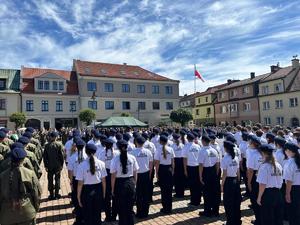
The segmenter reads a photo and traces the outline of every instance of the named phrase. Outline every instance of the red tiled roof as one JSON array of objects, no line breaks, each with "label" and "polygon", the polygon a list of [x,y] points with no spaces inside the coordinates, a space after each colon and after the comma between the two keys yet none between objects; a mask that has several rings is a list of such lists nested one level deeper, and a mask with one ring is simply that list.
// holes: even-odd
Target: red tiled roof
[{"label": "red tiled roof", "polygon": [[[22,67],[21,72],[21,76],[22,80],[21,89],[22,93],[34,94],[35,93],[34,88],[34,78],[36,78],[42,75],[47,73],[51,73],[61,77],[66,80],[67,88],[66,93],[63,93],[63,95],[78,95],[78,85],[76,73],[73,71],[58,70],[42,68],[30,68]],[[54,94],[51,92],[38,92],[38,94]]]},{"label": "red tiled roof", "polygon": [[75,69],[77,73],[82,76],[104,77],[113,78],[134,79],[145,80],[168,81],[176,81],[171,79],[170,79],[149,71],[138,66],[129,65],[125,64],[121,65],[122,64],[113,64],[97,62],[91,62],[78,60],[74,60]]}]

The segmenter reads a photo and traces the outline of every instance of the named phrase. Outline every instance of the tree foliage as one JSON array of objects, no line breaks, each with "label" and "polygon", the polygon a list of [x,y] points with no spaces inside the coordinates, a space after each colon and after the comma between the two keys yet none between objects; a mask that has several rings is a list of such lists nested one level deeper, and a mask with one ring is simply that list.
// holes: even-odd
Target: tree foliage
[{"label": "tree foliage", "polygon": [[130,117],[131,116],[130,113],[123,113],[125,112],[121,113],[121,117]]},{"label": "tree foliage", "polygon": [[15,123],[15,127],[16,129],[22,126],[24,125],[22,124],[24,124],[26,120],[26,116],[25,113],[21,112],[14,112],[16,113],[12,113],[9,118],[10,122],[14,122]]},{"label": "tree foliage", "polygon": [[184,109],[176,109],[178,110],[173,110],[170,115],[170,118],[173,122],[180,123],[182,127],[183,126],[188,122],[193,119],[193,117],[190,111],[188,111]]},{"label": "tree foliage", "polygon": [[95,111],[94,111],[90,109],[84,109],[82,110],[81,110],[79,114],[79,118],[81,121],[86,123],[86,125],[90,125],[91,124],[94,119],[95,121],[96,115]]}]

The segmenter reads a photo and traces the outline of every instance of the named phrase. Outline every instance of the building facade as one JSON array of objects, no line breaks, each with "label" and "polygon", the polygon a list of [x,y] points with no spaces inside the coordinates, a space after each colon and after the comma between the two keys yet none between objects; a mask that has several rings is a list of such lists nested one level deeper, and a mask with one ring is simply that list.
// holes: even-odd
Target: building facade
[{"label": "building facade", "polygon": [[188,126],[190,127],[194,126],[195,117],[194,110],[193,110],[195,106],[195,99],[199,92],[196,92],[196,93],[188,95],[187,94],[181,97],[180,96],[179,104],[180,108],[184,109],[188,111],[192,114],[193,118],[194,119],[188,122]]},{"label": "building facade", "polygon": [[11,123],[9,120],[10,115],[15,112],[19,112],[21,111],[20,92],[20,70],[8,69],[0,69],[0,127],[8,127],[9,129],[13,129],[14,127],[14,123]]},{"label": "building facade", "polygon": [[300,107],[298,103],[300,99],[300,68],[298,59],[292,59],[292,66],[281,68],[277,66],[272,66],[270,69],[274,71],[268,76],[261,80],[259,87],[259,101],[260,107],[261,123],[267,125],[278,125],[296,127],[300,125],[299,121],[300,117],[299,113],[300,111]]},{"label": "building facade", "polygon": [[21,80],[22,84],[21,91],[22,111],[26,114],[27,119],[26,126],[31,126],[37,128],[46,128],[44,129],[55,128],[59,129],[62,127],[78,126],[79,99],[77,82],[77,78],[75,73],[71,71],[45,69],[21,67]]},{"label": "building facade", "polygon": [[73,65],[73,69],[76,73],[78,79],[78,83],[80,99],[80,109],[89,108],[96,111],[96,120],[100,122],[111,116],[119,116],[123,113],[127,113],[144,122],[150,125],[156,125],[163,121],[169,120],[169,116],[171,111],[179,108],[179,81],[169,79],[144,69],[138,66],[102,63],[74,60]]}]

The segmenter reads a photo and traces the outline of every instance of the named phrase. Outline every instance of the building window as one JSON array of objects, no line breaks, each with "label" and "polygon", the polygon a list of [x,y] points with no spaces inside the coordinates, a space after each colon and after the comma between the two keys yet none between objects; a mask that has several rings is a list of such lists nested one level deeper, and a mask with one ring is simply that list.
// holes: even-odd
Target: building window
[{"label": "building window", "polygon": [[49,85],[50,87],[49,82],[50,81],[44,81],[44,90],[49,90],[50,89]]},{"label": "building window", "polygon": [[229,107],[229,111],[232,112],[237,112],[238,110],[238,104],[237,103],[235,104],[230,104]]},{"label": "building window", "polygon": [[128,84],[122,84],[122,92],[125,93],[129,93],[130,91],[130,85]]},{"label": "building window", "polygon": [[291,98],[289,99],[290,105],[290,107],[297,107],[298,105],[298,99],[296,98]]},{"label": "building window", "polygon": [[264,117],[264,121],[265,125],[270,125],[271,123],[271,118],[270,117],[266,117],[265,119]]},{"label": "building window", "polygon": [[230,93],[230,97],[235,97],[237,94],[237,90],[231,90]]},{"label": "building window", "polygon": [[284,123],[284,117],[277,117],[276,119],[277,121],[278,126],[279,125],[283,125]]},{"label": "building window", "polygon": [[227,109],[226,105],[222,105],[224,106],[221,106],[221,111],[223,114],[227,113]]},{"label": "building window", "polygon": [[196,115],[199,115],[199,109],[196,109]]},{"label": "building window", "polygon": [[105,109],[108,110],[114,110],[114,101],[105,101]]},{"label": "building window", "polygon": [[243,87],[242,92],[244,94],[249,94],[249,86],[245,86],[247,87]]},{"label": "building window", "polygon": [[70,101],[70,112],[75,112],[76,110],[76,101]]},{"label": "building window", "polygon": [[26,111],[34,111],[34,109],[33,100],[26,100]]},{"label": "building window", "polygon": [[284,91],[283,90],[282,85],[282,83],[277,83],[279,84],[275,84],[274,87],[274,91],[275,93],[280,92]]},{"label": "building window", "polygon": [[251,103],[244,103],[244,111],[251,111]]},{"label": "building window", "polygon": [[107,92],[113,92],[113,84],[111,83],[105,83],[104,86],[104,91]]},{"label": "building window", "polygon": [[137,85],[137,93],[145,93],[145,85]]},{"label": "building window", "polygon": [[44,82],[40,80],[38,82],[38,88],[39,90],[43,90],[43,88]]},{"label": "building window", "polygon": [[206,104],[208,101],[208,97],[204,98],[206,99]]},{"label": "building window", "polygon": [[44,112],[49,111],[48,102],[47,100],[42,100],[41,105],[41,111],[43,111]]},{"label": "building window", "polygon": [[209,115],[211,114],[211,108],[209,107],[210,108],[206,108],[206,114]]},{"label": "building window", "polygon": [[225,98],[224,97],[224,92],[219,92],[218,94],[218,98],[221,99]]},{"label": "building window", "polygon": [[87,82],[87,87],[88,91],[96,91],[97,90],[97,86],[96,82]]},{"label": "building window", "polygon": [[63,91],[64,89],[64,82],[60,81],[59,84],[59,90]]},{"label": "building window", "polygon": [[266,95],[269,94],[269,87],[267,86],[262,86],[262,94]]},{"label": "building window", "polygon": [[5,110],[6,108],[6,100],[4,99],[0,99],[0,110]]},{"label": "building window", "polygon": [[0,90],[5,90],[6,88],[6,79],[0,79]]},{"label": "building window", "polygon": [[201,100],[201,98],[198,98],[198,104],[200,104]]},{"label": "building window", "polygon": [[165,89],[165,94],[169,95],[173,94],[173,87],[171,86],[166,86]]},{"label": "building window", "polygon": [[56,101],[56,112],[62,112],[63,110],[63,102],[61,100],[57,100],[59,101]]},{"label": "building window", "polygon": [[159,86],[157,85],[153,85],[152,88],[152,94],[159,94]]},{"label": "building window", "polygon": [[283,108],[283,100],[276,100],[275,103],[276,109],[280,109]]},{"label": "building window", "polygon": [[125,101],[123,102],[122,103],[122,109],[125,110],[130,110],[130,102],[126,101]]},{"label": "building window", "polygon": [[173,110],[173,102],[166,102],[166,110]]},{"label": "building window", "polygon": [[88,108],[95,110],[97,110],[97,101],[88,101]]},{"label": "building window", "polygon": [[146,110],[146,103],[144,102],[138,102],[138,110]]},{"label": "building window", "polygon": [[53,81],[52,84],[52,89],[54,90],[58,90],[58,82],[57,81]]},{"label": "building window", "polygon": [[153,107],[153,110],[159,110],[160,108],[160,103],[158,102],[154,102],[152,103]]},{"label": "building window", "polygon": [[267,102],[263,102],[263,110],[269,110],[270,109],[270,105],[269,101],[265,101]]}]

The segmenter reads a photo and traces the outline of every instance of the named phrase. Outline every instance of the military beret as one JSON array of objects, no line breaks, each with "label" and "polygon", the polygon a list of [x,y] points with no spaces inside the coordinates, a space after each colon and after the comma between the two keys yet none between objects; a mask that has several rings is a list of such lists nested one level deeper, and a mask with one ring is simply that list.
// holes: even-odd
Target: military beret
[{"label": "military beret", "polygon": [[92,134],[96,134],[94,133],[97,132],[97,130],[93,128],[91,131]]},{"label": "military beret", "polygon": [[11,149],[18,148],[23,148],[23,144],[20,142],[17,142],[13,143],[10,147]]},{"label": "military beret", "polygon": [[291,142],[289,142],[285,144],[284,147],[285,150],[289,150],[295,153],[299,151],[299,146]]},{"label": "military beret", "polygon": [[100,140],[104,140],[107,139],[107,136],[103,134],[100,134]]},{"label": "military beret", "polygon": [[123,136],[121,133],[117,133],[116,135],[116,139],[119,140],[120,140],[124,137]]},{"label": "military beret", "polygon": [[138,136],[135,140],[137,144],[141,145],[145,143],[145,141],[146,141],[144,137],[140,136]]},{"label": "military beret", "polygon": [[50,137],[55,138],[58,136],[58,133],[54,131],[50,133]]},{"label": "military beret", "polygon": [[160,141],[164,143],[167,143],[168,141],[168,137],[164,135],[161,135],[160,137]]},{"label": "military beret", "polygon": [[31,127],[27,127],[25,131],[26,132],[34,133],[35,131],[35,129]]},{"label": "military beret", "polygon": [[80,139],[79,138],[76,142],[76,146],[78,147],[79,146],[85,146],[85,144],[86,144],[84,140]]},{"label": "military beret", "polygon": [[18,142],[22,143],[24,145],[28,144],[30,141],[27,137],[23,136],[21,136],[18,140]]},{"label": "military beret", "polygon": [[284,146],[286,142],[287,141],[283,138],[279,136],[278,136],[274,138],[275,144],[277,144],[281,146]]},{"label": "military beret", "polygon": [[195,138],[200,136],[199,133],[195,132],[196,131],[192,131],[192,132],[195,137]]},{"label": "military beret", "polygon": [[191,140],[194,140],[195,139],[195,135],[191,132],[188,132],[187,134],[187,138]]},{"label": "military beret", "polygon": [[262,144],[260,147],[260,151],[265,152],[272,153],[274,150],[275,149],[271,146],[273,145],[267,144]]},{"label": "military beret", "polygon": [[22,135],[30,139],[32,138],[32,133],[27,131],[28,132],[26,132]]},{"label": "military beret", "polygon": [[159,131],[159,128],[153,128],[153,132],[155,133],[159,133],[160,129]]},{"label": "military beret", "polygon": [[167,138],[169,134],[168,133],[164,131],[165,132],[163,132],[159,135],[167,136]]},{"label": "military beret", "polygon": [[211,133],[210,135],[209,133],[209,138],[215,140],[216,139],[216,135]]},{"label": "military beret", "polygon": [[94,137],[98,139],[100,138],[100,131],[99,133],[96,129],[94,132]]},{"label": "military beret", "polygon": [[198,128],[194,128],[193,131],[199,133],[200,131],[200,129]]},{"label": "military beret", "polygon": [[89,143],[91,144],[86,144],[86,151],[93,153],[94,153],[98,150],[97,149],[96,145]]},{"label": "military beret", "polygon": [[123,133],[123,139],[127,141],[129,141],[131,139],[131,135],[129,133],[125,133],[124,135]]},{"label": "military beret", "polygon": [[80,131],[78,130],[73,130],[72,135],[73,133],[73,137],[80,136]]},{"label": "military beret", "polygon": [[133,137],[136,138],[141,135],[140,134],[140,133],[136,131],[134,132],[133,133]]},{"label": "military beret", "polygon": [[167,131],[169,133],[173,133],[173,129],[172,128],[168,128]]},{"label": "military beret", "polygon": [[212,140],[206,135],[203,135],[202,137],[202,141],[209,142]]},{"label": "military beret", "polygon": [[175,133],[172,135],[174,140],[178,140],[180,137],[180,135],[176,133]]},{"label": "military beret", "polygon": [[250,135],[249,138],[250,141],[255,143],[259,145],[261,144],[260,138],[259,138],[255,135]]},{"label": "military beret", "polygon": [[10,154],[11,159],[13,162],[17,162],[23,159],[27,156],[27,152],[22,148],[16,148],[12,149],[12,150]]},{"label": "military beret", "polygon": [[233,142],[229,141],[224,141],[223,145],[224,143],[224,148],[229,149],[234,149],[235,145]]},{"label": "military beret", "polygon": [[273,140],[274,140],[275,136],[273,133],[267,133],[266,136],[266,138]]},{"label": "military beret", "polygon": [[110,144],[113,145],[114,143],[114,141],[112,139],[108,138],[104,140],[105,145],[106,144]]},{"label": "military beret", "polygon": [[230,142],[236,143],[236,139],[235,138],[232,134],[228,134],[226,137],[227,142],[228,141],[232,141]]},{"label": "military beret", "polygon": [[124,145],[126,147],[128,144],[129,143],[125,140],[123,139],[119,141],[118,140],[117,144],[116,144],[119,149],[123,147]]},{"label": "military beret", "polygon": [[5,134],[9,133],[9,129],[7,128],[1,128],[0,131],[4,132]]},{"label": "military beret", "polygon": [[142,135],[146,140],[149,139],[149,135],[147,133],[143,132]]},{"label": "military beret", "polygon": [[0,131],[0,139],[4,139],[6,137],[6,133],[2,131]]},{"label": "military beret", "polygon": [[179,133],[181,134],[179,135],[186,135],[186,131],[182,129],[181,129]]},{"label": "military beret", "polygon": [[242,132],[242,139],[244,140],[248,140],[249,134],[246,132]]},{"label": "military beret", "polygon": [[113,128],[110,130],[110,133],[114,135],[115,134],[118,132]]}]

